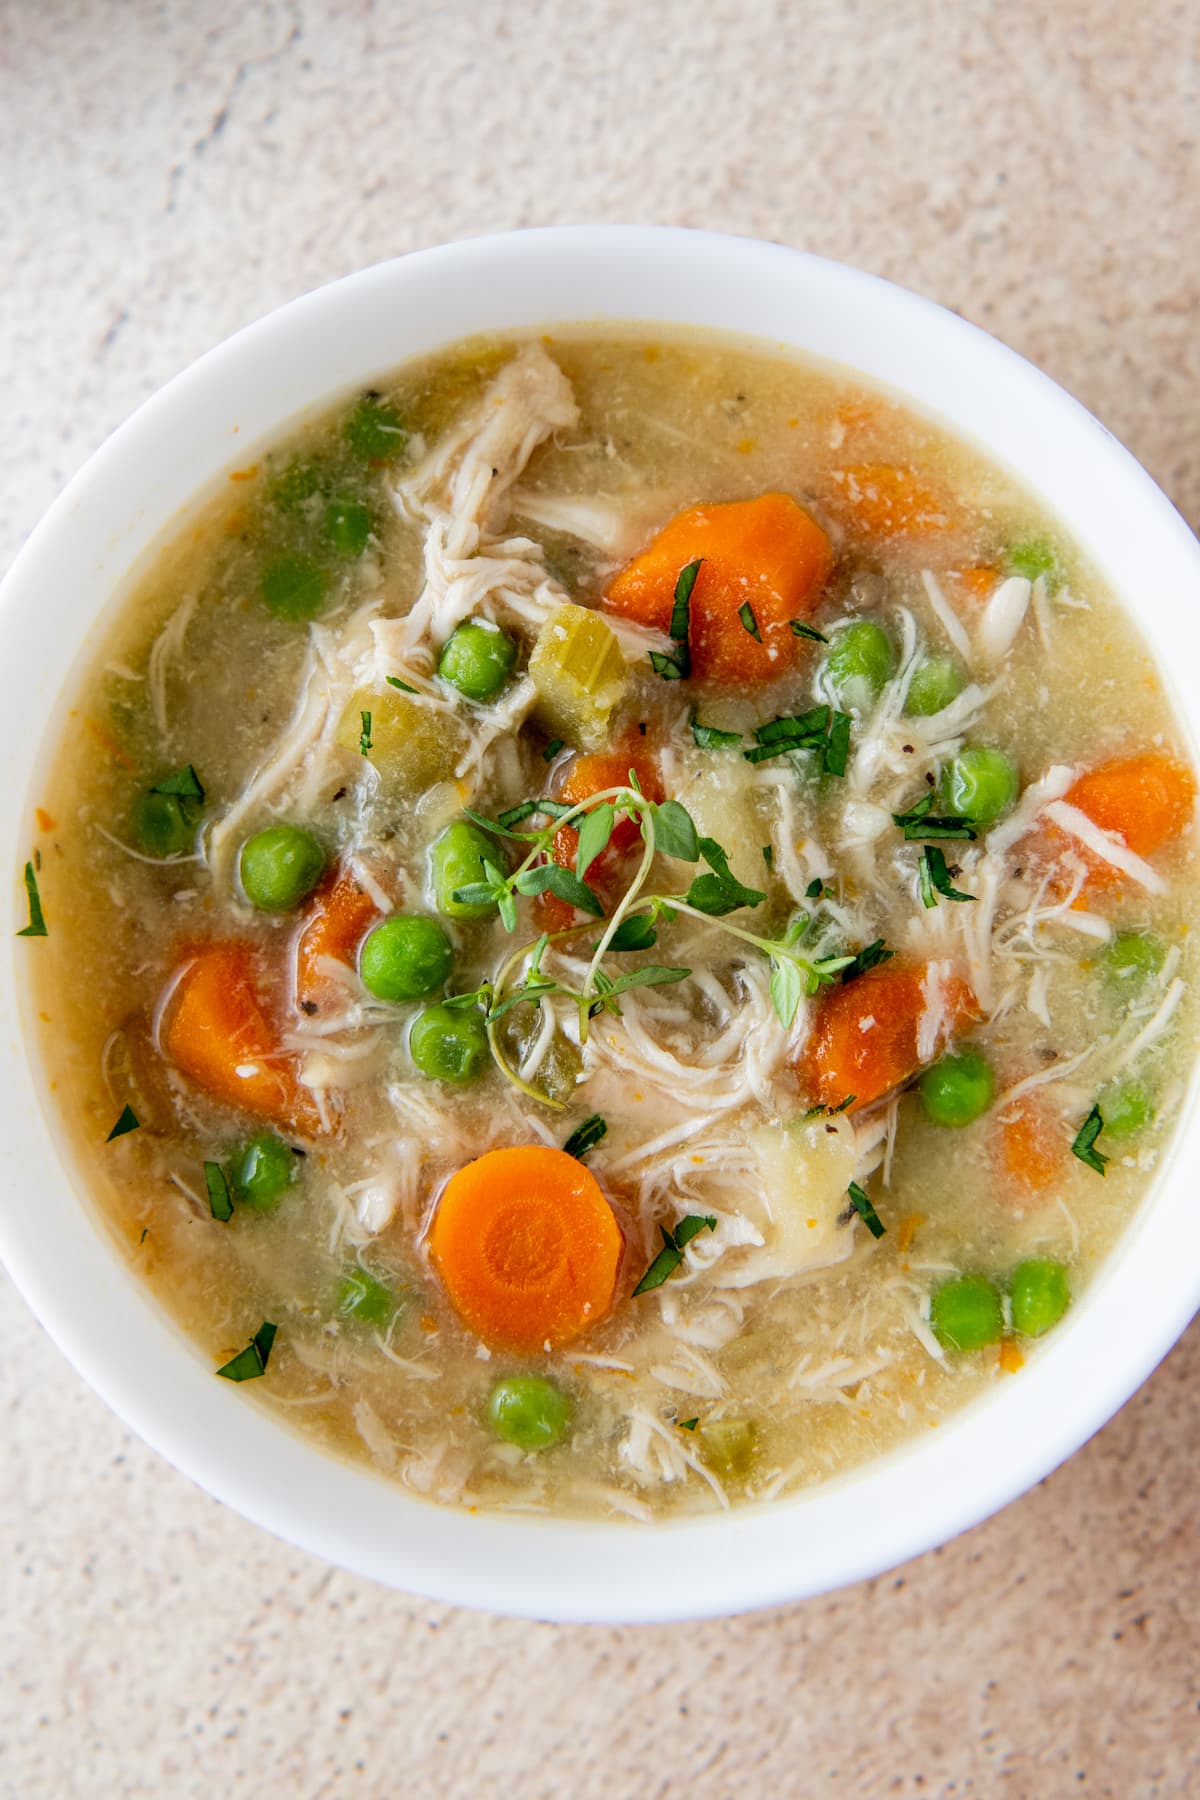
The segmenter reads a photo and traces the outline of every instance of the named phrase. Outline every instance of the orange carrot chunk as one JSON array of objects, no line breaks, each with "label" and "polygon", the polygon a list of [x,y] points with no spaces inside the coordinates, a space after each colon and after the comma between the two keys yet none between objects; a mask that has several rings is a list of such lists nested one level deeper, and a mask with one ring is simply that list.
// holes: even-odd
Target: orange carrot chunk
[{"label": "orange carrot chunk", "polygon": [[956,975],[929,980],[929,965],[908,965],[889,962],[829,991],[819,1004],[813,1026],[795,1064],[801,1090],[828,1106],[837,1106],[853,1095],[852,1112],[872,1103],[917,1073],[923,1063],[935,1060],[962,1026],[980,1017],[970,985]]},{"label": "orange carrot chunk", "polygon": [[435,1212],[429,1238],[430,1253],[453,1307],[466,1326],[492,1348],[526,1355],[566,1344],[605,1318],[612,1305],[623,1241],[619,1225],[595,1178],[575,1157],[545,1146],[521,1146],[491,1151],[460,1169],[447,1184]]},{"label": "orange carrot chunk", "polygon": [[1045,1109],[1028,1097],[1019,1102],[1014,1113],[1001,1121],[1001,1153],[1003,1169],[1011,1187],[1024,1196],[1041,1193],[1062,1173],[1069,1141],[1060,1122],[1057,1128]]},{"label": "orange carrot chunk", "polygon": [[318,888],[314,904],[297,940],[295,986],[297,1003],[303,1007],[313,1007],[330,998],[331,982],[325,964],[330,959],[353,967],[359,942],[378,915],[377,905],[347,870],[332,872]]},{"label": "orange carrot chunk", "polygon": [[[1081,811],[1098,826],[1118,836],[1138,856],[1146,858],[1181,835],[1193,817],[1196,797],[1196,779],[1190,766],[1165,754],[1151,752],[1101,765],[1080,777],[1065,795],[1066,802]],[[1120,871],[1085,852],[1095,885],[1112,885],[1124,879]]]},{"label": "orange carrot chunk", "polygon": [[[771,492],[752,500],[699,507],[680,514],[610,582],[603,599],[608,609],[665,632],[669,631],[675,586],[681,570],[698,558],[703,562],[691,593],[689,642],[693,675],[706,680],[753,684],[775,679],[794,665],[801,645],[789,626],[812,611],[833,565],[828,535],[789,495]],[[758,639],[740,614],[748,602]]]},{"label": "orange carrot chunk", "polygon": [[282,1052],[261,1000],[255,978],[255,948],[241,941],[204,944],[189,954],[171,992],[159,1037],[166,1056],[182,1074],[215,1099],[310,1136],[321,1130],[320,1116],[311,1092],[299,1085],[295,1060]]},{"label": "orange carrot chunk", "polygon": [[943,495],[912,467],[882,463],[853,465],[834,471],[831,499],[839,514],[862,533],[876,537],[926,536],[946,530],[952,522],[950,509]]}]

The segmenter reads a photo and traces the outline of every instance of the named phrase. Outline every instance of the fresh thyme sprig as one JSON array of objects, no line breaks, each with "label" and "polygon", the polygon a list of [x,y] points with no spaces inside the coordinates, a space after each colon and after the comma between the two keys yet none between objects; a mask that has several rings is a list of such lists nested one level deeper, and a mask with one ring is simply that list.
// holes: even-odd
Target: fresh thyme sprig
[{"label": "fresh thyme sprig", "polygon": [[[608,955],[653,948],[658,925],[683,915],[713,926],[764,954],[772,965],[770,992],[776,1015],[786,1029],[792,1025],[802,997],[812,995],[855,962],[854,956],[811,957],[800,946],[813,925],[809,913],[796,913],[778,937],[769,937],[728,921],[728,914],[760,907],[767,895],[742,883],[730,870],[728,853],[715,839],[700,836],[688,811],[677,801],[652,802],[641,790],[631,770],[629,785],[609,788],[570,808],[543,801],[527,802],[494,820],[473,812],[467,815],[485,831],[529,845],[523,860],[507,875],[491,862],[484,864],[487,880],[455,891],[455,900],[467,903],[494,902],[507,929],[516,929],[515,896],[550,891],[604,923],[579,989],[549,978],[541,967],[548,946],[589,928],[587,919],[521,946],[502,964],[489,988],[463,999],[484,1002],[492,1055],[504,1075],[522,1091],[546,1101],[509,1063],[496,1028],[507,1013],[524,1002],[539,1005],[552,994],[572,1001],[578,1009],[580,1044],[587,1042],[589,1022],[600,1011],[620,1014],[620,996],[636,988],[683,981],[691,969],[653,963],[613,976],[603,966]],[[619,817],[636,819],[644,841],[640,861],[618,904],[606,919],[601,901],[584,878],[608,844]],[[682,893],[646,893],[645,889],[656,856],[661,854],[680,862],[705,865]],[[578,821],[574,871],[549,859],[557,832]],[[523,832],[516,827],[541,815],[550,819],[547,825]]]}]

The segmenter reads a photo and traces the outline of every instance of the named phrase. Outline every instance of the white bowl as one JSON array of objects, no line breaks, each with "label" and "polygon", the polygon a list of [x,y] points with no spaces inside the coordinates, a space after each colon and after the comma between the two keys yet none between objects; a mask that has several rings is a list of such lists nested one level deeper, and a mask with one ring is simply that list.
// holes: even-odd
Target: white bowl
[{"label": "white bowl", "polygon": [[[282,1537],[363,1575],[438,1599],[546,1619],[629,1622],[705,1616],[792,1600],[878,1573],[970,1527],[1044,1476],[1122,1405],[1180,1334],[1200,1302],[1200,1142],[1192,1107],[1119,1249],[1026,1369],[941,1428],[832,1483],[770,1507],[648,1528],[443,1510],[311,1447],[213,1372],[122,1262],[63,1149],[44,1073],[27,1062],[19,1023],[35,941],[13,940],[3,976],[6,1072],[0,1087],[0,1253],[34,1310],[82,1375],[137,1432],[211,1493]],[[888,385],[1017,472],[1043,499],[1133,609],[1158,658],[1175,711],[1194,738],[1200,719],[1197,646],[1200,546],[1149,477],[1078,403],[1008,349],[941,308],[861,272],[768,244],[675,230],[588,227],[524,232],[425,251],[357,274],[290,304],[208,354],[142,407],[76,477],[34,534],[0,591],[0,841],[10,874],[14,925],[25,921],[19,873],[32,845],[37,778],[55,744],[57,704],[91,656],[130,568],[231,463],[246,462],[292,421],[412,357],[482,330],[547,329],[569,321],[675,323],[731,330],[830,359]]]}]

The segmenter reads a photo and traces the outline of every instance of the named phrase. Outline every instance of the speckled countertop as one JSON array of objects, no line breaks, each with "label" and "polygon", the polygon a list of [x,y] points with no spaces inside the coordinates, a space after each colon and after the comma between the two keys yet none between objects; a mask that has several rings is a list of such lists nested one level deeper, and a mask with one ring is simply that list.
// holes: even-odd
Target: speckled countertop
[{"label": "speckled countertop", "polygon": [[[176,4],[126,0],[4,0],[0,7],[0,392],[0,567],[84,457],[139,400],[217,339],[296,293],[374,260],[441,239],[530,223],[617,220],[702,224],[775,238],[849,260],[939,298],[1023,351],[1084,400],[1139,456],[1194,525],[1200,520],[1200,13],[1192,0],[996,0],[663,0],[652,9],[606,0]],[[1108,1428],[1050,1480],[992,1521],[888,1578],[774,1614],[676,1629],[554,1628],[456,1612],[379,1590],[289,1550],[220,1508],[131,1438],[73,1374],[7,1284],[0,1287],[2,1650],[0,1789],[5,1796],[456,1796],[806,1796],[1186,1796],[1200,1793],[1196,1328]]]}]

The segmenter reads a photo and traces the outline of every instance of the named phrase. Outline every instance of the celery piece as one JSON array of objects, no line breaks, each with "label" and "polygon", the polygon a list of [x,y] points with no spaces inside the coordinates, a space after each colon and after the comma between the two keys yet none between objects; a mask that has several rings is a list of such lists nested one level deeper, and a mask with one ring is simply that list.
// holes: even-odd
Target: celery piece
[{"label": "celery piece", "polygon": [[579,748],[596,751],[606,743],[610,718],[626,687],[625,663],[616,636],[598,613],[569,603],[555,610],[539,633],[529,661],[529,672],[537,691],[537,715],[543,727]]},{"label": "celery piece", "polygon": [[416,796],[440,781],[451,780],[467,742],[466,728],[453,716],[389,687],[380,692],[362,688],[350,696],[337,728],[337,744],[359,757],[363,711],[371,716],[369,761],[378,771],[386,790]]}]

